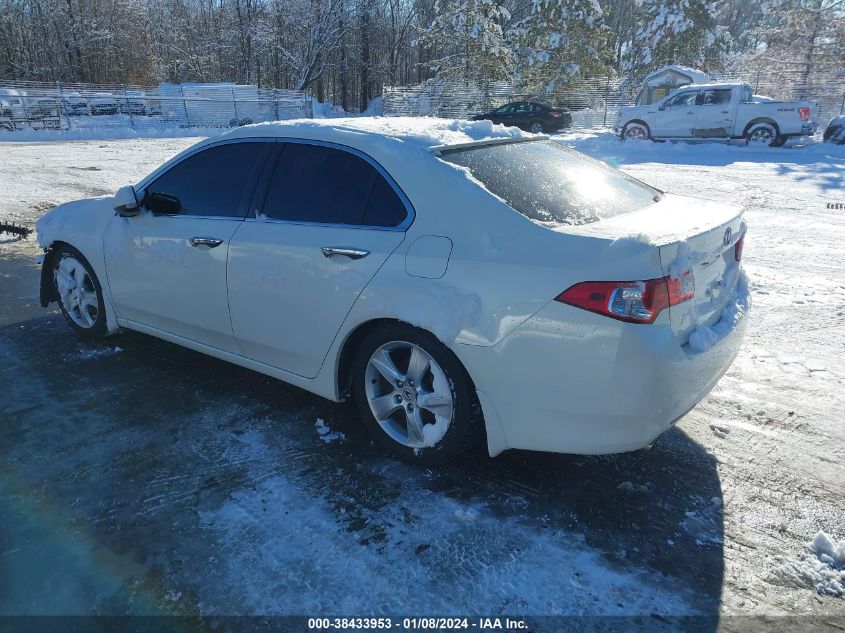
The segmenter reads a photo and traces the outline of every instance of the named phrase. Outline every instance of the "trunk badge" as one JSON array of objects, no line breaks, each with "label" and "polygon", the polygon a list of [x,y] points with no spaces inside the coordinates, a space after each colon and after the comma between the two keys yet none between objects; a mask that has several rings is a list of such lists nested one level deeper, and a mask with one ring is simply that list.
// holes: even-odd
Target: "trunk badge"
[{"label": "trunk badge", "polygon": [[724,233],[723,241],[723,245],[726,247],[730,245],[732,236],[732,230],[729,226]]}]

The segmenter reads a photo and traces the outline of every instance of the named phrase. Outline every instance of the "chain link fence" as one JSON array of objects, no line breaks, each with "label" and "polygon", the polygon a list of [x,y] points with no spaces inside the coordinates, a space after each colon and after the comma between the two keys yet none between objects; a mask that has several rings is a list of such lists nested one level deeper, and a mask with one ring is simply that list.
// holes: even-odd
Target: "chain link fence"
[{"label": "chain link fence", "polygon": [[[433,80],[414,86],[386,86],[383,90],[383,113],[388,116],[431,116],[453,118],[466,118],[487,112],[513,101],[530,100],[568,109],[572,116],[572,128],[608,127],[613,125],[621,107],[634,104],[641,82],[639,78],[606,77],[573,80],[565,85],[540,93],[528,92],[509,82],[493,82],[481,85],[473,85]],[[750,69],[713,75],[710,81],[745,82],[750,84],[755,94],[767,96],[784,101],[808,99],[818,101],[820,110],[818,121],[822,127],[834,116],[845,113],[845,69],[820,79],[805,80],[801,72],[785,70],[775,72]]]},{"label": "chain link fence", "polygon": [[42,129],[63,130],[87,129],[94,130],[122,129],[224,128],[266,121],[313,117],[312,102],[304,91],[259,88],[251,85],[223,84],[161,84],[157,86],[138,86],[32,82],[0,80],[0,130]]}]

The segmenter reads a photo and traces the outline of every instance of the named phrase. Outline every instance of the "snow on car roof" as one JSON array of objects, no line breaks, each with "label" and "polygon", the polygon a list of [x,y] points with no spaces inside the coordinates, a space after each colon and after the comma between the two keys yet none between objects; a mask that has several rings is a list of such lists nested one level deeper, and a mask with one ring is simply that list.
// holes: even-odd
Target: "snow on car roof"
[{"label": "snow on car roof", "polygon": [[746,85],[744,82],[710,82],[708,83],[698,83],[688,84],[678,87],[673,94],[676,94],[682,91],[689,90],[729,88]]},{"label": "snow on car roof", "polygon": [[305,119],[255,124],[235,129],[215,138],[239,138],[277,136],[340,142],[362,147],[383,144],[385,139],[390,139],[425,149],[495,140],[516,140],[534,138],[535,136],[515,128],[496,125],[489,121],[472,121],[436,118],[390,117],[356,117],[332,119]]}]

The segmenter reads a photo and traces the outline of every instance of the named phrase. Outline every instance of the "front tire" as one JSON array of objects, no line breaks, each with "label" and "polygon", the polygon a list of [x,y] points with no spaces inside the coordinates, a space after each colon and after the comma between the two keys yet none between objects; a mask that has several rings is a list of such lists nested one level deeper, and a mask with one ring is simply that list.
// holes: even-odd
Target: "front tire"
[{"label": "front tire", "polygon": [[636,140],[643,141],[651,139],[650,129],[647,125],[639,123],[629,123],[624,126],[621,135],[622,140]]},{"label": "front tire", "polygon": [[430,464],[446,461],[464,452],[479,440],[483,426],[479,403],[472,382],[456,356],[430,333],[407,325],[397,323],[375,330],[362,341],[353,364],[352,392],[359,411],[370,433],[381,446],[400,458],[411,463]]},{"label": "front tire", "polygon": [[90,264],[78,250],[69,246],[61,246],[54,252],[52,274],[54,294],[58,301],[60,309],[67,322],[77,335],[83,338],[98,338],[104,336],[107,332],[106,314],[102,288]]}]

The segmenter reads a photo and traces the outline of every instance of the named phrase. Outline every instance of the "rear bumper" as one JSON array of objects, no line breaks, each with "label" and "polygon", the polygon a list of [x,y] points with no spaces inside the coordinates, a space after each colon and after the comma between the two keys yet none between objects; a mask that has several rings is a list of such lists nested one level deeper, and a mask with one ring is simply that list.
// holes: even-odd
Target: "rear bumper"
[{"label": "rear bumper", "polygon": [[479,389],[488,427],[489,450],[493,456],[508,448],[579,454],[608,454],[645,448],[707,395],[732,364],[743,339],[746,319],[740,319],[706,352],[695,352],[679,344],[665,314],[652,325],[625,324],[553,301],[495,347],[458,346],[457,351]]}]

